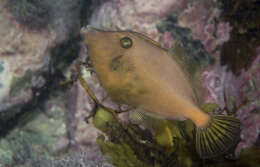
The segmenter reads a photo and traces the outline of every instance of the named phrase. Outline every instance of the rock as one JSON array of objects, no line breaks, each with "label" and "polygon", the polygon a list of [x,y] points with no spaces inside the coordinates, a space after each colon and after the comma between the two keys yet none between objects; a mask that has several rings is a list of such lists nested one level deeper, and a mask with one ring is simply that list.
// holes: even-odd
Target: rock
[{"label": "rock", "polygon": [[[65,70],[63,68],[72,62],[65,59],[67,58],[72,59],[76,57],[76,47],[78,39],[74,41],[74,45],[70,44],[64,45],[65,42],[74,38],[78,35],[80,27],[80,15],[81,9],[79,4],[80,0],[57,0],[40,1],[38,0],[32,1],[20,0],[4,0],[0,2],[0,33],[1,37],[0,42],[0,66],[1,70],[0,75],[0,90],[1,94],[0,99],[0,123],[7,121],[16,115],[21,112],[23,106],[33,100],[36,101],[45,90],[50,88],[52,84],[57,82],[52,82],[54,77],[58,79],[57,73],[61,73],[57,70]],[[71,52],[68,54],[68,49]]]},{"label": "rock", "polygon": [[0,154],[2,155],[0,159],[0,164],[8,164],[12,166],[26,164],[28,164],[37,160],[42,157],[48,157],[56,155],[60,152],[64,151],[68,148],[68,144],[63,144],[63,149],[59,144],[62,140],[66,140],[67,136],[65,120],[66,120],[65,109],[63,105],[58,105],[57,101],[50,100],[48,103],[47,112],[43,112],[31,111],[34,112],[23,116],[23,118],[20,118],[19,125],[7,135],[3,138],[0,139]]},{"label": "rock", "polygon": [[[74,59],[78,56],[79,48],[79,35],[80,25],[88,10],[87,8],[80,5],[89,3],[89,1],[75,0],[48,0],[44,1],[38,0],[29,1],[25,0],[4,0],[0,2],[0,94],[0,165],[7,164],[13,166],[18,164],[21,166],[33,166],[37,162],[54,162],[53,157],[63,153],[70,147],[70,139],[67,135],[67,110],[64,106],[64,87],[59,83],[65,79],[64,76]],[[43,161],[47,159],[50,161]]]}]

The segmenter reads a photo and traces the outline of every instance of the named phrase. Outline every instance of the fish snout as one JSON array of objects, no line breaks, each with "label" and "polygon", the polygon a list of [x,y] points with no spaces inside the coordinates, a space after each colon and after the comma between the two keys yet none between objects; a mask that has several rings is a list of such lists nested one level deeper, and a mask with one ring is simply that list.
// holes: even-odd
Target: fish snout
[{"label": "fish snout", "polygon": [[98,37],[96,37],[99,31],[99,30],[91,26],[87,26],[87,27],[82,29],[80,33],[82,36],[84,40],[85,44],[87,44],[87,45],[96,38]]},{"label": "fish snout", "polygon": [[99,30],[93,27],[88,25],[87,27],[82,28],[81,33],[81,34],[86,35],[92,32],[96,32]]}]

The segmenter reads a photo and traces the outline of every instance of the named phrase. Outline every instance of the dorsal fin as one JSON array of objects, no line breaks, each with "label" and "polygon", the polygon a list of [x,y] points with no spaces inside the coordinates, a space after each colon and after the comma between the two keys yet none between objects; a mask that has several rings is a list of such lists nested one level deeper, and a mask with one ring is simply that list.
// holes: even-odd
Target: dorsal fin
[{"label": "dorsal fin", "polygon": [[160,43],[143,34],[138,32],[131,32],[133,33],[139,37],[144,39],[145,40],[146,40],[151,43],[160,48],[166,50],[166,49],[162,47]]},{"label": "dorsal fin", "polygon": [[181,44],[175,44],[174,47],[169,50],[170,53],[174,58],[182,67],[185,71],[190,77],[193,77],[196,73],[197,72],[201,70],[199,64],[186,52],[185,48],[180,45]]},{"label": "dorsal fin", "polygon": [[204,96],[204,92],[201,85],[200,80],[201,67],[197,61],[193,59],[193,57],[189,55],[188,54],[185,49],[184,47],[183,47],[179,44],[175,44],[173,48],[169,49],[168,54],[173,57],[173,58],[182,68],[185,73],[188,77],[196,96],[196,99],[195,99],[198,104],[202,104],[204,99],[203,96]]},{"label": "dorsal fin", "polygon": [[[182,68],[188,77],[194,91],[196,97],[195,101],[200,105],[203,103],[204,97],[203,99],[204,93],[200,83],[200,79],[201,65],[200,66],[201,62],[200,61],[195,59],[196,58],[192,56],[187,53],[184,47],[177,43],[175,43],[174,47],[168,50],[168,54],[173,57],[173,58]],[[160,44],[147,36],[141,33],[135,32],[131,32],[138,36],[144,39],[158,47],[167,51],[167,49],[163,48]]]}]

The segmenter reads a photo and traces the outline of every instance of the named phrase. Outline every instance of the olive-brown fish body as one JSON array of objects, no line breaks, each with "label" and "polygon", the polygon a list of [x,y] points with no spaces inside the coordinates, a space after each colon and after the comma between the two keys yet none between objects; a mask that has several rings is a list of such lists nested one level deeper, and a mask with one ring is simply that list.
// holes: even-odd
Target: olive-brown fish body
[{"label": "olive-brown fish body", "polygon": [[[85,34],[85,41],[88,47],[88,52],[91,58],[98,77],[110,96],[118,102],[141,108],[149,112],[172,119],[177,119],[182,120],[187,118],[193,120],[197,126],[207,126],[210,117],[205,113],[201,112],[196,105],[194,92],[187,77],[183,71],[173,58],[169,56],[167,50],[166,50],[150,42],[149,38],[144,38],[138,33],[124,31],[116,32],[98,31],[94,29],[89,29]],[[131,39],[132,44],[131,48],[123,48],[120,44],[120,39],[126,37]]]},{"label": "olive-brown fish body", "polygon": [[153,113],[157,115],[165,117],[167,119],[179,119],[177,120],[190,119],[197,125],[196,136],[196,149],[199,155],[203,158],[211,158],[225,153],[228,149],[233,147],[239,139],[241,122],[233,117],[221,115],[210,115],[201,111],[197,103],[196,97],[191,84],[186,74],[179,64],[168,54],[167,50],[161,48],[159,44],[145,36],[141,34],[129,31],[102,31],[89,27],[81,32],[82,34],[95,70],[99,79],[109,95],[117,102],[130,105],[137,108],[140,108],[149,113]]}]

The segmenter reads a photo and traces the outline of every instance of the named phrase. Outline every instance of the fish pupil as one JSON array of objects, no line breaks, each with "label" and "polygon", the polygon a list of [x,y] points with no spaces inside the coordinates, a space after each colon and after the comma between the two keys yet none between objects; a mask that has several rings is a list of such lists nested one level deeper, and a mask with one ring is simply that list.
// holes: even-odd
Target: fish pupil
[{"label": "fish pupil", "polygon": [[131,39],[128,37],[124,37],[120,39],[120,43],[121,47],[126,48],[126,49],[131,48],[133,43]]}]

